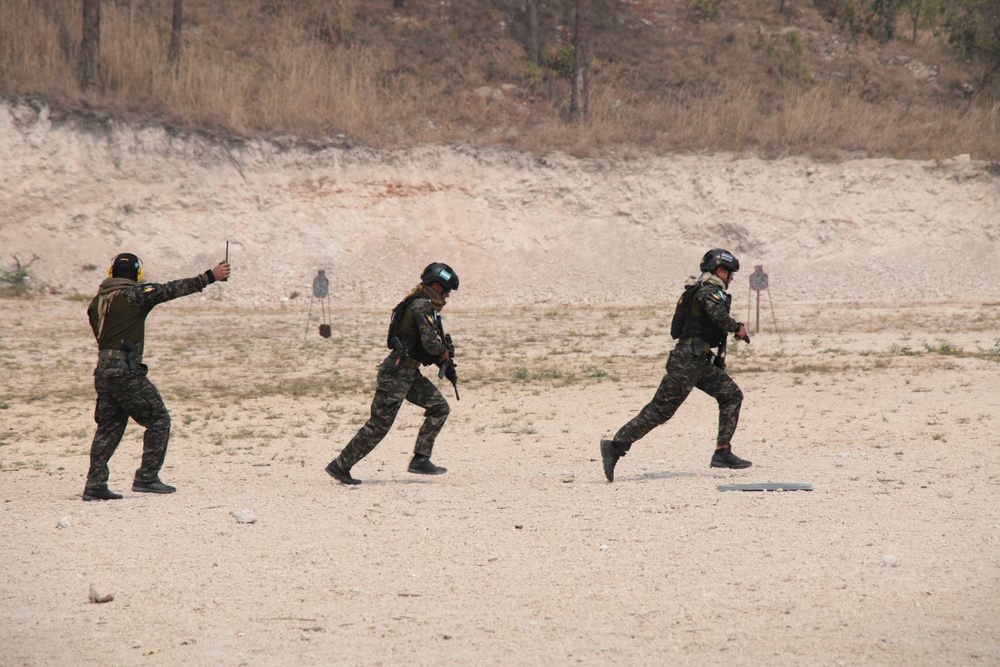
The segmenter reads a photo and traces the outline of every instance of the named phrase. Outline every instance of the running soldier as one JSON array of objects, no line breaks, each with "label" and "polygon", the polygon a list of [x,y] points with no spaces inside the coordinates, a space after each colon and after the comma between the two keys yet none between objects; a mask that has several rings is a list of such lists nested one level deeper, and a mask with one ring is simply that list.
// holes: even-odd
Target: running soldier
[{"label": "running soldier", "polygon": [[448,402],[433,383],[421,374],[420,366],[436,364],[457,389],[457,379],[450,336],[444,334],[440,313],[452,291],[459,288],[459,278],[448,264],[434,263],[424,268],[420,283],[394,308],[386,343],[393,350],[378,367],[377,388],[372,402],[370,418],[335,459],[326,466],[327,473],[344,484],[361,484],[351,474],[351,469],[377,446],[389,431],[404,400],[425,409],[425,419],[418,433],[413,456],[407,470],[412,473],[435,475],[445,473],[447,469],[435,465],[430,460],[435,440],[450,413]]},{"label": "running soldier", "polygon": [[159,478],[169,440],[170,416],[157,389],[147,377],[148,367],[142,363],[145,321],[152,308],[161,303],[201,291],[211,283],[228,279],[231,267],[225,261],[196,277],[177,280],[162,284],[142,284],[143,266],[138,257],[128,252],[116,256],[88,309],[89,320],[99,348],[98,362],[94,372],[97,397],[95,416],[97,428],[91,447],[89,472],[82,497],[85,501],[122,499],[121,495],[108,490],[109,461],[121,441],[129,418],[145,428],[141,466],[136,470],[132,490],[136,492],[165,494],[174,492],[177,488],[162,483]]},{"label": "running soldier", "polygon": [[697,388],[716,399],[719,405],[719,422],[716,448],[710,463],[711,467],[740,469],[753,465],[731,453],[731,440],[737,426],[743,397],[742,391],[725,371],[725,349],[728,332],[749,343],[746,327],[729,316],[732,298],[726,291],[739,267],[739,261],[730,252],[715,248],[705,254],[700,264],[701,275],[698,280],[689,284],[678,302],[670,333],[678,342],[669,355],[664,376],[652,400],[631,420],[619,429],[612,440],[601,440],[600,446],[604,471],[609,482],[613,482],[615,466],[619,458],[625,456],[634,442],[671,418],[693,389]]}]

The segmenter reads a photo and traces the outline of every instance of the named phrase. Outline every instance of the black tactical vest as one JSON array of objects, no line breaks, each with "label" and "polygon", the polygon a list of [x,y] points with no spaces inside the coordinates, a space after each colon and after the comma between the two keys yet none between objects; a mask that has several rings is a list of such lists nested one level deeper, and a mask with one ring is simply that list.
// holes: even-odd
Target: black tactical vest
[{"label": "black tactical vest", "polygon": [[[726,342],[727,332],[721,327],[715,324],[694,298],[699,289],[703,288],[708,283],[698,282],[691,285],[686,286],[684,292],[678,300],[671,324],[671,335],[673,339],[686,338],[699,338],[713,347],[718,347]],[[732,295],[725,294],[725,302],[726,312],[729,313],[732,301]],[[712,285],[716,289],[720,289],[716,286]]]},{"label": "black tactical vest", "polygon": [[[414,300],[420,298],[428,298],[424,295],[419,293],[407,297],[403,300],[393,309],[387,336],[387,346],[393,350],[392,339],[397,338],[402,342],[408,357],[415,359],[425,366],[438,362],[437,358],[429,354],[424,350],[417,326],[412,306]],[[441,333],[441,324],[438,320],[439,333]]]}]

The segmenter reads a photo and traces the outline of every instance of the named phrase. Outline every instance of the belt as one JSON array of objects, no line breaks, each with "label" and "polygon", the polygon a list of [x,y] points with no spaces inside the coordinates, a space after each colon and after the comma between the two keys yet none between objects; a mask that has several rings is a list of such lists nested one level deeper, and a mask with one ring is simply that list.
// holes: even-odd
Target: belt
[{"label": "belt", "polygon": [[403,361],[402,365],[411,368],[417,368],[420,366],[420,362],[413,358],[408,357]]},{"label": "belt", "polygon": [[707,353],[711,351],[712,347],[710,344],[698,338],[690,337],[677,339],[679,344],[687,345],[691,346],[693,351],[697,349],[697,343],[702,343],[703,347],[703,351]]},{"label": "belt", "polygon": [[99,360],[115,359],[128,360],[128,353],[122,350],[112,349],[99,349]]}]

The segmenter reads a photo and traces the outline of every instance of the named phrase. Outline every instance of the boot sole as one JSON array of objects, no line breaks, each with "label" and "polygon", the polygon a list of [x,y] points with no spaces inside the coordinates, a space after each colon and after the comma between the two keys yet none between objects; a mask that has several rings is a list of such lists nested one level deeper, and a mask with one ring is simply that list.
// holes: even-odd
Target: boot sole
[{"label": "boot sole", "polygon": [[353,478],[345,476],[342,472],[328,464],[325,470],[329,475],[343,484],[348,485],[354,485],[361,484],[361,481]]},{"label": "boot sole", "polygon": [[712,468],[738,469],[743,469],[751,467],[753,463],[739,464],[733,465],[721,463],[712,462],[711,465]]},{"label": "boot sole", "polygon": [[165,495],[166,494],[170,494],[176,492],[176,489],[170,489],[160,490],[133,486],[132,489],[133,492],[142,493],[149,493]]},{"label": "boot sole", "polygon": [[113,497],[108,498],[106,497],[94,496],[83,494],[81,499],[88,502],[93,501],[100,501],[117,500],[122,499],[122,496],[117,494]]}]

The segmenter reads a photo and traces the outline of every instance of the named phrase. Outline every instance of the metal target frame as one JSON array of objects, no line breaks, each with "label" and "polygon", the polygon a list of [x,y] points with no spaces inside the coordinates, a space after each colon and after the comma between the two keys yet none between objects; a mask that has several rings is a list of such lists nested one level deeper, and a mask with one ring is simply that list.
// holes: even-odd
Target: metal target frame
[{"label": "metal target frame", "polygon": [[756,317],[754,334],[758,333],[760,329],[760,295],[762,291],[767,292],[769,305],[775,330],[779,337],[779,341],[782,339],[775,317],[773,305],[769,288],[769,278],[768,274],[764,272],[764,268],[762,264],[758,264],[748,279],[750,293],[748,301],[748,311],[747,320],[750,321],[750,301],[752,301],[752,293],[756,290]]},{"label": "metal target frame", "polygon": [[332,334],[331,325],[331,321],[332,313],[330,305],[329,292],[329,280],[324,270],[320,268],[313,281],[312,288],[312,294],[307,315],[304,340],[307,338],[313,302],[319,299],[321,312],[321,322],[319,326],[319,333],[322,338],[330,338]]}]

